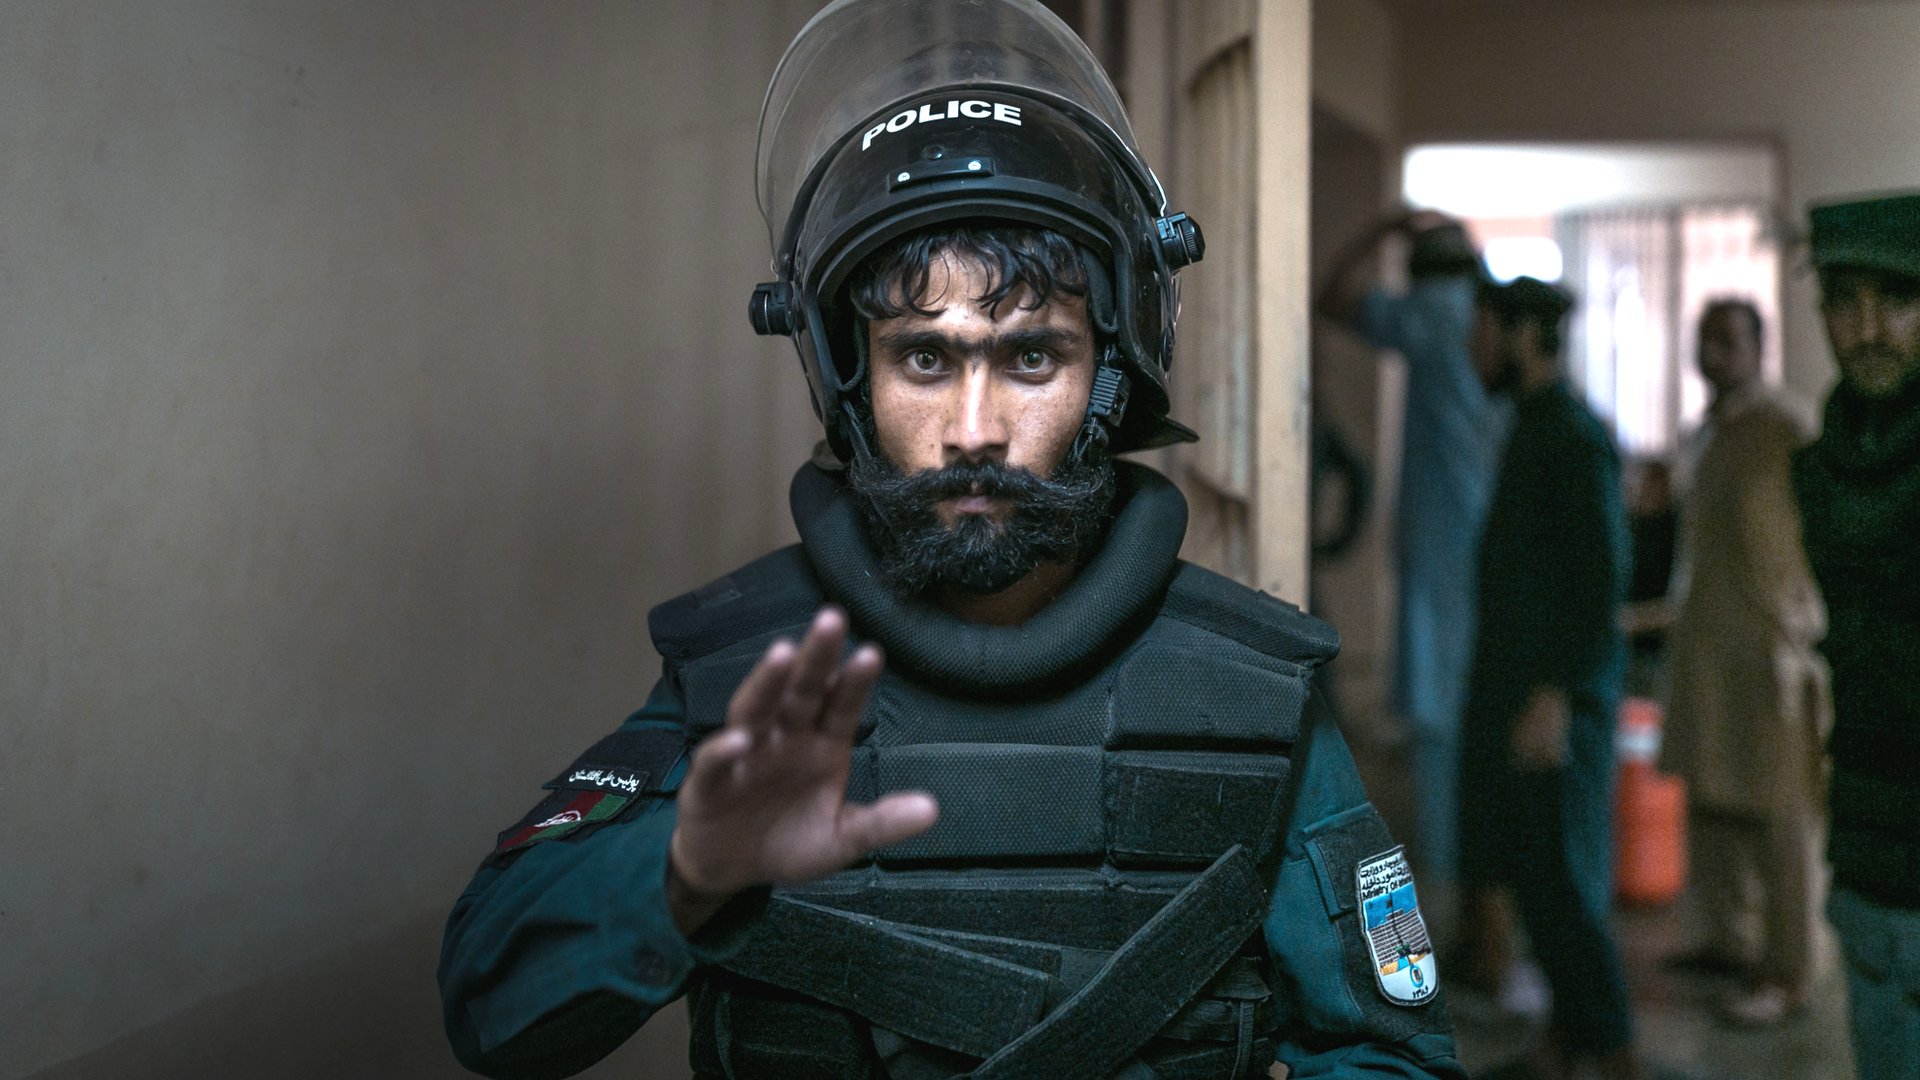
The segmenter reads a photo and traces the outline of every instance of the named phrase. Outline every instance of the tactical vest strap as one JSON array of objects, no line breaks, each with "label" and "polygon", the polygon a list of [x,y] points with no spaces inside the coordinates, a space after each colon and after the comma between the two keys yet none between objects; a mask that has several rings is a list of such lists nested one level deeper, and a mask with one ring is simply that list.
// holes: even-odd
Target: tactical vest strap
[{"label": "tactical vest strap", "polygon": [[848,791],[851,800],[865,803],[894,790],[925,790],[939,801],[943,819],[928,833],[878,851],[881,866],[901,866],[930,861],[1108,857],[1115,866],[1205,866],[1234,843],[1246,845],[1258,860],[1279,834],[1291,762],[1285,755],[1197,751],[1104,751],[1098,747],[936,743],[906,746],[861,747],[855,753]]},{"label": "tactical vest strap", "polygon": [[917,1040],[984,1058],[1037,1023],[1047,1006],[1052,973],[946,944],[869,917],[850,914],[779,896],[771,901],[755,937],[724,965],[735,974],[804,994],[863,1016],[871,1022]]},{"label": "tactical vest strap", "polygon": [[723,965],[733,974],[809,996],[912,1039],[986,1060],[968,1076],[981,1079],[1044,1075],[1111,1074],[1157,1034],[1169,1039],[1237,1043],[1272,1026],[1271,996],[1255,965],[1234,955],[1254,935],[1265,912],[1251,854],[1237,845],[1175,896],[1116,952],[1095,953],[1020,940],[905,926],[780,896],[770,902],[762,927]]},{"label": "tactical vest strap", "polygon": [[1110,952],[1122,945],[1191,880],[1191,870],[1114,871],[1100,868],[1004,867],[983,870],[972,867],[888,870],[868,866],[802,885],[784,888],[779,892],[825,906],[922,928],[931,926],[989,936],[1016,937],[1052,945]]},{"label": "tactical vest strap", "polygon": [[1264,890],[1256,876],[1254,858],[1237,844],[1195,879],[1118,950],[1096,976],[1046,1018],[970,1072],[967,1080],[1014,1080],[1025,1076],[1111,1075],[1197,994],[1258,929],[1265,915]]}]

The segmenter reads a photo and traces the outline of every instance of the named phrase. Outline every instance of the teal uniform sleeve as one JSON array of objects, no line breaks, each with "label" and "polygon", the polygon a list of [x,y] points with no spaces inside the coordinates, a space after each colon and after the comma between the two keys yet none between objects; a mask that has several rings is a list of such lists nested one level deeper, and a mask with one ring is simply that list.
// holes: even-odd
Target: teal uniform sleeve
[{"label": "teal uniform sleeve", "polygon": [[1279,1033],[1276,1056],[1292,1079],[1394,1077],[1410,1080],[1464,1080],[1440,992],[1417,1006],[1392,1003],[1380,985],[1362,927],[1355,880],[1358,864],[1392,853],[1397,848],[1363,790],[1353,760],[1336,725],[1322,709],[1310,705],[1296,756],[1298,778],[1289,827],[1264,928],[1276,1001]]},{"label": "teal uniform sleeve", "polygon": [[[673,924],[665,897],[667,849],[676,818],[672,794],[686,768],[685,755],[667,765],[661,791],[640,794],[613,819],[551,839],[539,840],[487,859],[455,906],[444,934],[439,970],[444,1020],[456,1056],[465,1067],[489,1077],[517,1080],[573,1075],[612,1052],[662,1006],[679,997],[693,968],[723,959],[742,910],[751,907],[752,897],[741,897],[690,941]],[[662,680],[642,709],[627,720],[615,734],[681,731],[685,707],[669,679]]]}]

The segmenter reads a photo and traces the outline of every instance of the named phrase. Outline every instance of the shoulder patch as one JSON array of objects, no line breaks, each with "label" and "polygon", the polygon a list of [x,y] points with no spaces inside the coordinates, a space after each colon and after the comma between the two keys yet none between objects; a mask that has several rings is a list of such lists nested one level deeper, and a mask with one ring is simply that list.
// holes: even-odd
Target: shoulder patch
[{"label": "shoulder patch", "polygon": [[543,786],[549,790],[599,791],[629,797],[646,792],[667,791],[666,780],[674,765],[685,751],[686,735],[681,729],[661,727],[616,732],[601,739],[558,775]]},{"label": "shoulder patch", "polygon": [[1426,1004],[1438,991],[1439,977],[1430,939],[1418,902],[1412,875],[1402,845],[1357,863],[1355,901],[1361,909],[1363,928],[1379,992],[1392,1004],[1412,1006]]},{"label": "shoulder patch", "polygon": [[587,825],[611,819],[632,801],[630,797],[590,790],[570,791],[554,791],[517,825],[501,834],[493,854],[496,858],[542,841],[556,839],[574,832]]},{"label": "shoulder patch", "polygon": [[516,852],[542,842],[593,831],[640,803],[643,796],[665,797],[672,789],[668,781],[686,748],[686,735],[681,729],[664,727],[617,731],[600,740],[544,786],[548,794],[515,824],[501,833],[487,863],[501,866]]}]

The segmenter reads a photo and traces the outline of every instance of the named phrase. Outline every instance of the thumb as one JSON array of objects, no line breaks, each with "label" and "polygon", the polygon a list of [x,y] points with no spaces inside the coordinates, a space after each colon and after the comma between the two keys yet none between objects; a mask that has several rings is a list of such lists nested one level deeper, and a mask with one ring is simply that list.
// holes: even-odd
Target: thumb
[{"label": "thumb", "polygon": [[938,806],[932,796],[921,791],[890,795],[871,804],[845,804],[839,823],[839,832],[850,862],[872,851],[920,835],[932,826],[938,817]]}]

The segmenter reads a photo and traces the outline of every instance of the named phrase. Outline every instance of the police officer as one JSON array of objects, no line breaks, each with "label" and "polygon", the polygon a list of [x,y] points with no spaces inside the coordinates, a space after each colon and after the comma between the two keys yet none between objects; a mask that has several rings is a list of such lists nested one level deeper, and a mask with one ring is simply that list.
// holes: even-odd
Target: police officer
[{"label": "police officer", "polygon": [[1198,226],[1166,209],[1111,86],[1079,39],[1034,0],[1000,0],[936,7],[913,0],[838,0],[803,28],[776,72],[763,113],[757,180],[780,278],[753,294],[755,327],[794,338],[828,440],[795,477],[790,498],[801,541],[654,610],[649,624],[666,669],[645,706],[546,785],[549,794],[500,839],[451,914],[439,969],[448,1033],[462,1063],[492,1077],[568,1076],[606,1055],[666,1002],[689,995],[694,1073],[702,1077],[1252,1077],[1283,1061],[1295,1076],[1459,1077],[1433,956],[1407,862],[1365,797],[1338,731],[1305,715],[1310,677],[1338,648],[1331,628],[1278,601],[1178,560],[1186,504],[1167,480],[1113,454],[1193,436],[1166,416],[1176,269],[1202,254]]},{"label": "police officer", "polygon": [[1920,191],[1816,206],[1811,212],[1813,261],[1819,273],[1822,313],[1841,376],[1827,403],[1820,440],[1795,455],[1794,476],[1808,558],[1828,606],[1829,630],[1822,649],[1830,665],[1835,723],[1827,745],[1832,759],[1829,855],[1833,871],[1829,912],[1845,955],[1855,1055],[1861,1080],[1911,1077],[1920,1058],[1920,784],[1912,764],[1920,758],[1920,708],[1912,689],[1913,672],[1920,670],[1920,409]]}]

